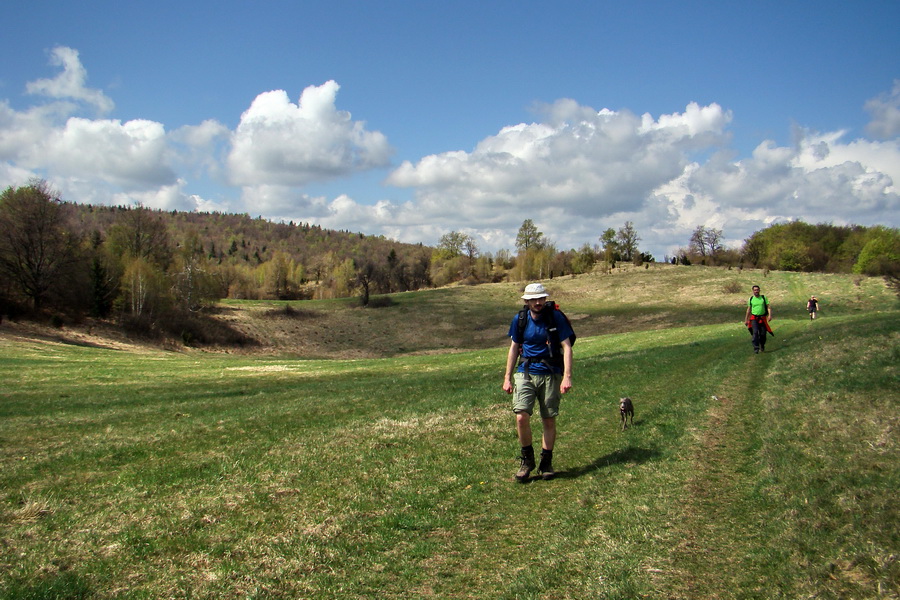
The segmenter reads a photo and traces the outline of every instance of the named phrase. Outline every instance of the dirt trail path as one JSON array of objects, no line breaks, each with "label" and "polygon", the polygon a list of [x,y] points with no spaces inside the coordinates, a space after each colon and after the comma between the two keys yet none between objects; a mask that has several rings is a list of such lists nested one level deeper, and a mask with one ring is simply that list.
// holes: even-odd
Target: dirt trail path
[{"label": "dirt trail path", "polygon": [[[766,365],[772,356],[754,356],[758,363],[751,370],[742,362],[724,378],[721,393],[713,397],[704,423],[698,428],[697,441],[690,458],[692,475],[686,482],[683,501],[677,521],[676,544],[670,557],[674,581],[667,597],[671,600],[730,598],[751,596],[765,597],[766,589],[747,570],[745,551],[757,544],[750,541],[759,536],[747,497],[754,478],[756,456],[752,448],[759,422],[758,407]],[[758,590],[747,589],[749,581]]]}]

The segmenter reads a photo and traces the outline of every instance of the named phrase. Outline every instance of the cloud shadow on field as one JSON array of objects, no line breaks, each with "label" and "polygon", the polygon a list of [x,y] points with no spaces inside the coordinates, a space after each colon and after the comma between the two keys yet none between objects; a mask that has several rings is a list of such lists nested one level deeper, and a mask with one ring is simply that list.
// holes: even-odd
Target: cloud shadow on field
[{"label": "cloud shadow on field", "polygon": [[577,478],[603,468],[619,464],[639,464],[647,462],[661,456],[659,450],[630,446],[612,452],[603,456],[599,457],[587,465],[568,470],[557,472],[557,478]]}]

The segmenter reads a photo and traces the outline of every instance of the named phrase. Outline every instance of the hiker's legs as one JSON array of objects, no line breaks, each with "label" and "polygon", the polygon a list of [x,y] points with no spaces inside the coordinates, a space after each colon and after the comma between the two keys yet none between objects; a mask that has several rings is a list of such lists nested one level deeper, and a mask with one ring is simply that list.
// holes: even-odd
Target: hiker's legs
[{"label": "hiker's legs", "polygon": [[538,396],[534,378],[530,378],[526,379],[523,373],[515,373],[513,378],[514,382],[513,411],[516,416],[516,428],[520,445],[524,447],[532,445],[532,436],[530,423],[530,419]]},{"label": "hiker's legs", "polygon": [[764,348],[766,331],[764,326],[761,321],[755,319],[751,322],[752,344],[755,352],[758,352]]},{"label": "hiker's legs", "polygon": [[516,413],[516,427],[519,443],[521,447],[531,446],[533,442],[530,420],[531,415],[523,411]]},{"label": "hiker's legs", "polygon": [[542,441],[542,448],[546,450],[553,450],[554,448],[556,437],[556,424],[555,417],[542,419],[543,430]]},{"label": "hiker's legs", "polygon": [[526,412],[522,411],[516,413],[516,423],[517,433],[521,449],[521,453],[519,457],[521,460],[520,466],[515,475],[515,479],[520,482],[524,483],[529,480],[531,472],[536,466],[534,451],[532,444],[532,433],[530,423],[530,415]]},{"label": "hiker's legs", "polygon": [[[516,414],[516,426],[517,434],[520,446],[524,447],[533,445],[533,435],[530,421],[531,415],[524,412],[520,412]],[[549,418],[542,418],[542,448],[549,450],[554,449],[557,434],[556,421],[554,416]]]},{"label": "hiker's legs", "polygon": [[560,402],[561,398],[560,387],[562,376],[557,374],[543,376],[540,387],[539,400],[540,415],[542,419],[543,434],[542,435],[542,445],[543,449],[552,451],[554,448],[557,432],[555,420],[559,413]]},{"label": "hiker's legs", "polygon": [[533,374],[527,381],[522,373],[514,376],[516,391],[513,407],[516,418],[516,431],[521,450],[522,463],[516,475],[516,479],[521,482],[529,481],[531,471],[536,467],[533,446],[533,434],[531,424],[531,415],[537,402],[542,420],[542,475],[544,479],[552,478],[554,474],[552,467],[552,453],[556,439],[556,419],[559,409],[560,396],[559,387],[562,376],[546,374],[542,375]]}]

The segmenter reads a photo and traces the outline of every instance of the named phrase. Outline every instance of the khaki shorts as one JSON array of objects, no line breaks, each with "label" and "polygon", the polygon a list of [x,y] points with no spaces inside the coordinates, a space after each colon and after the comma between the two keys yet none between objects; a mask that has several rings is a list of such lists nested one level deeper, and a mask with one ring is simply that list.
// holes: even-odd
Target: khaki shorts
[{"label": "khaki shorts", "polygon": [[531,374],[531,381],[526,381],[523,373],[516,372],[514,378],[515,391],[513,402],[513,413],[525,412],[532,416],[536,401],[539,405],[541,418],[554,418],[559,415],[560,396],[560,385],[562,376],[557,374]]}]

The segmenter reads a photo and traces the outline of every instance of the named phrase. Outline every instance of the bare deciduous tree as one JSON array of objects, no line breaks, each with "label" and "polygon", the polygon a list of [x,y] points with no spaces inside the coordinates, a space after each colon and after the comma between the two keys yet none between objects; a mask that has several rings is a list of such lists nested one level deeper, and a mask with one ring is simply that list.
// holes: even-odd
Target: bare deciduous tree
[{"label": "bare deciduous tree", "polygon": [[9,187],[0,196],[0,271],[13,281],[21,294],[30,300],[35,310],[40,309],[54,286],[62,286],[64,277],[79,258],[80,240],[69,226],[65,208],[58,196],[45,181],[36,180],[23,187]]},{"label": "bare deciduous tree", "polygon": [[715,258],[724,248],[722,241],[723,231],[720,229],[700,225],[693,231],[689,244],[689,250],[698,256],[704,258]]},{"label": "bare deciduous tree", "polygon": [[707,257],[706,234],[706,226],[700,225],[692,233],[689,243],[689,249],[691,252],[703,257]]},{"label": "bare deciduous tree", "polygon": [[155,265],[164,271],[168,268],[172,260],[173,254],[166,223],[161,215],[140,206],[123,211],[109,232],[108,243],[113,252],[125,259],[143,259]]}]

